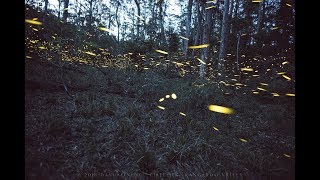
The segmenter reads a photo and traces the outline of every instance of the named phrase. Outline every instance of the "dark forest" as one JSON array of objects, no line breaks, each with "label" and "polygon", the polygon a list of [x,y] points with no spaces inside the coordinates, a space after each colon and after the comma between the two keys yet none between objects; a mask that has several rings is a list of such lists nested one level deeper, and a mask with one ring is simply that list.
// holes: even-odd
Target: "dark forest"
[{"label": "dark forest", "polygon": [[92,0],[25,0],[25,179],[217,179],[295,179],[295,1],[290,0]]}]

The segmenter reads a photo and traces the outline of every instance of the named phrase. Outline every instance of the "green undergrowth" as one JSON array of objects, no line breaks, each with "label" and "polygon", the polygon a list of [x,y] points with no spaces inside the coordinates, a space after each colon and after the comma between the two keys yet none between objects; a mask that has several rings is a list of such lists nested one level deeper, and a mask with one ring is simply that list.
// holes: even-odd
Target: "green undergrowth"
[{"label": "green undergrowth", "polygon": [[[85,179],[97,172],[102,179],[101,173],[123,173],[128,175],[138,173],[137,179],[150,179],[153,173],[172,173],[181,176],[174,179],[198,177],[205,174],[215,176],[226,177],[226,173],[233,173],[234,179],[238,179],[242,177],[261,177],[291,179],[294,175],[295,166],[294,105],[294,97],[281,96],[277,97],[253,94],[242,89],[238,90],[223,86],[219,83],[211,80],[201,80],[195,77],[184,77],[174,76],[170,78],[163,72],[149,70],[138,72],[132,69],[122,70],[114,68],[97,68],[86,65],[69,64],[60,69],[48,62],[36,60],[27,60],[26,65],[26,118],[26,179]],[[234,114],[222,114],[207,110],[210,104],[224,106],[234,109]],[[177,99],[168,98],[164,97],[173,93],[177,94]],[[62,81],[66,85],[71,96],[66,93]],[[283,156],[287,153],[291,158]],[[156,106],[163,106],[164,110]],[[179,111],[187,115],[182,116]],[[239,139],[246,139],[246,143]],[[164,101],[158,102],[163,97]]]}]

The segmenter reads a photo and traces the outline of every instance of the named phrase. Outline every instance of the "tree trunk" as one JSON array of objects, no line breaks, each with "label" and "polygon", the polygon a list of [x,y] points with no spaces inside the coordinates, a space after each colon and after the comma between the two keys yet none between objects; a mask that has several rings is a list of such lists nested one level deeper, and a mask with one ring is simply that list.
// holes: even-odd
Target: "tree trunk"
[{"label": "tree trunk", "polygon": [[[186,26],[186,32],[185,37],[189,39],[190,39],[190,28],[191,20],[192,10],[192,6],[193,0],[189,0],[188,3],[187,11]],[[189,40],[184,40],[185,44],[184,51],[184,55],[186,59],[187,56],[188,48],[188,44]]]},{"label": "tree trunk", "polygon": [[48,8],[48,0],[44,0],[45,5],[44,8],[44,12],[46,15]]},{"label": "tree trunk", "polygon": [[239,32],[238,34],[237,46],[236,53],[236,57],[237,63],[236,61],[237,65],[237,72],[239,73],[240,72],[239,69],[239,47],[241,35]]},{"label": "tree trunk", "polygon": [[93,16],[92,18],[93,10],[93,0],[90,0],[89,5],[89,13],[88,22],[89,20],[88,24],[89,32],[93,31],[92,30],[92,22]]},{"label": "tree trunk", "polygon": [[233,12],[234,4],[233,0],[230,0],[230,4],[231,2],[229,10],[229,15],[228,19],[229,21],[228,30],[229,34],[232,33],[232,29],[233,31],[232,26],[231,22],[232,24],[232,20],[233,16],[232,18]]},{"label": "tree trunk", "polygon": [[228,20],[229,14],[228,16],[229,4],[229,0],[225,0],[224,3],[223,21],[222,22],[221,40],[220,48],[219,53],[219,59],[218,69],[222,76],[222,71],[224,71],[224,60],[226,52],[227,44],[227,38],[229,33],[228,32],[228,26],[229,22]]},{"label": "tree trunk", "polygon": [[60,19],[61,7],[61,1],[63,0],[58,0],[58,19]]},{"label": "tree trunk", "polygon": [[[210,32],[212,25],[212,13],[213,9],[211,9],[205,10],[205,4],[203,4],[203,9],[201,10],[205,11],[205,22],[204,26],[203,35],[202,44],[209,44],[209,42],[211,35],[211,30]],[[202,54],[201,58],[206,64],[201,63],[200,66],[200,78],[203,78],[205,75],[206,70],[205,69],[206,65],[209,61],[209,48],[212,48],[210,47],[206,47],[208,48],[204,48]]]},{"label": "tree trunk", "polygon": [[164,30],[163,15],[163,8],[162,3],[163,5],[163,0],[160,0],[159,3],[159,13],[160,29],[160,46],[163,46],[164,44],[165,39]]},{"label": "tree trunk", "polygon": [[264,11],[264,1],[263,1],[261,2],[260,2],[258,10],[258,19],[257,26],[256,39],[257,45],[259,49],[261,48],[262,44],[261,39],[262,41],[261,34],[261,30],[263,27]]},{"label": "tree trunk", "polygon": [[[140,29],[140,19],[141,18],[137,17],[137,36],[139,39],[140,35],[139,36]],[[139,16],[141,16],[140,7],[140,5],[139,0],[134,0],[137,7],[138,15]]]},{"label": "tree trunk", "polygon": [[118,18],[118,14],[119,6],[121,4],[118,3],[116,10],[116,19],[118,30],[117,40],[119,44],[119,36],[120,28],[119,30],[120,24],[120,23],[118,19],[120,18]]},{"label": "tree trunk", "polygon": [[66,22],[67,21],[68,13],[68,9],[67,9],[69,5],[69,0],[64,0],[64,6],[63,17],[63,21]]},{"label": "tree trunk", "polygon": [[[200,2],[197,2],[197,18],[198,16],[197,20],[198,18],[197,23],[197,28],[196,35],[194,41],[194,43],[192,44],[196,45],[200,44],[199,39],[200,41],[200,36],[202,29],[202,18],[200,8]],[[196,52],[196,51],[194,48],[192,52],[192,57],[194,57]]]}]

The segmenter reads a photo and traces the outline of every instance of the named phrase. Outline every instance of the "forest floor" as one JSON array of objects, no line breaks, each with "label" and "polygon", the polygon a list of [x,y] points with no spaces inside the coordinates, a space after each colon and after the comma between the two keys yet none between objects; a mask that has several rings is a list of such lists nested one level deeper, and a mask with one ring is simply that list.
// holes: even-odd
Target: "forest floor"
[{"label": "forest floor", "polygon": [[[46,61],[31,59],[26,59],[25,68],[25,147],[26,179],[85,179],[89,178],[100,179],[148,179],[152,178],[195,179],[211,179],[216,176],[222,179],[294,179],[295,165],[295,98],[284,96],[274,97],[261,94],[252,94],[250,85],[239,89],[226,89],[223,93],[218,83],[193,78],[169,77],[151,70],[139,73],[132,70],[121,70],[113,68],[102,68],[106,75],[102,73],[96,68],[88,65],[70,64],[61,69]],[[209,104],[215,104],[233,108],[235,114],[221,114],[207,110]],[[165,98],[172,93],[177,94],[177,99]],[[71,96],[65,92],[62,79],[67,86]],[[163,96],[165,101],[158,102]],[[156,106],[166,107],[161,109]],[[183,112],[186,116],[178,113]]]}]

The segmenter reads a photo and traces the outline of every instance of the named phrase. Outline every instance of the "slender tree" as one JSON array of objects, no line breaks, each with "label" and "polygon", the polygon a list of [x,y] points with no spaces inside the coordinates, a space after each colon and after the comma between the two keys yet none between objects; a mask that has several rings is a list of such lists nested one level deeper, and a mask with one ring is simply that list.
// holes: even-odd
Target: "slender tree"
[{"label": "slender tree", "polygon": [[[212,13],[213,9],[205,9],[205,4],[203,4],[203,9],[201,10],[205,11],[205,19],[202,41],[203,44],[209,44],[209,41],[211,36],[212,18]],[[201,55],[201,59],[205,62],[200,64],[200,78],[203,78],[205,74],[206,71],[205,70],[206,65],[209,62],[209,47],[203,49],[203,51]]]},{"label": "slender tree", "polygon": [[263,1],[259,3],[258,12],[258,16],[256,36],[256,42],[259,49],[261,48],[262,42],[261,30],[263,27],[264,11],[264,3],[265,5],[264,1]]},{"label": "slender tree", "polygon": [[45,5],[44,8],[44,12],[47,13],[48,9],[48,4],[49,4],[48,0],[44,0]]},{"label": "slender tree", "polygon": [[63,15],[63,21],[66,22],[68,17],[68,10],[69,4],[69,0],[64,0],[64,4]]},{"label": "slender tree", "polygon": [[[202,19],[203,21],[202,14],[200,8],[200,1],[199,1],[196,3],[197,7],[196,5],[197,15],[197,24],[195,28],[196,28],[196,34],[193,44],[196,45],[201,43],[201,39],[200,37],[202,33],[203,28],[202,27]],[[192,57],[194,57],[196,52],[196,50],[193,50],[192,53]]]},{"label": "slender tree", "polygon": [[227,45],[228,31],[229,22],[228,17],[229,17],[228,13],[229,9],[229,0],[225,0],[224,3],[223,19],[222,24],[221,37],[221,41],[219,53],[219,59],[218,69],[221,71],[223,71],[223,69],[225,58],[226,51]]},{"label": "slender tree", "polygon": [[191,22],[192,8],[193,0],[189,0],[188,2],[187,11],[186,26],[186,32],[185,37],[189,39],[189,40],[185,40],[184,49],[184,54],[185,58],[187,57],[188,47],[188,41],[189,43],[190,37],[190,27]]},{"label": "slender tree", "polygon": [[137,17],[137,35],[138,39],[140,36],[139,31],[140,33],[140,19],[141,15],[140,8],[140,1],[138,0],[134,0],[137,7],[138,16],[140,17]]}]

